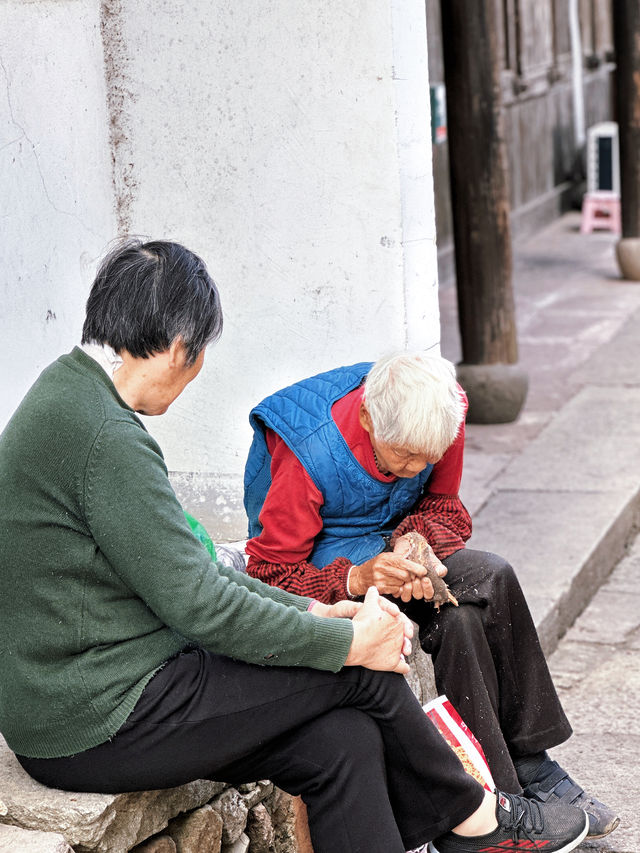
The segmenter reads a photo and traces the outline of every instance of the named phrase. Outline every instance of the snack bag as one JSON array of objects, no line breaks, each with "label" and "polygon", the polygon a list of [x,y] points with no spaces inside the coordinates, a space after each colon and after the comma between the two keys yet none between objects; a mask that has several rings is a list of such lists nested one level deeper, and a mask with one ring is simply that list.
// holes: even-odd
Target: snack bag
[{"label": "snack bag", "polygon": [[489,792],[495,792],[495,786],[489,766],[481,746],[471,731],[444,694],[422,706],[429,717],[461,761],[465,770]]},{"label": "snack bag", "polygon": [[[495,792],[495,786],[489,766],[481,746],[471,731],[444,694],[422,706],[424,711],[459,758],[465,770],[488,791]],[[406,853],[427,853],[427,844]]]}]

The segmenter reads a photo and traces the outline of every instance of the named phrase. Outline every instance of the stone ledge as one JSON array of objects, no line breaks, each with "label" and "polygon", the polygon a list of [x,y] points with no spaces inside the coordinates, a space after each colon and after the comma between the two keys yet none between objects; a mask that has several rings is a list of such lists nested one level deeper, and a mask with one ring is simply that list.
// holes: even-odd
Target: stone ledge
[{"label": "stone ledge", "polygon": [[18,827],[6,825],[0,825],[0,853],[38,853],[73,853],[72,849],[67,843],[62,835],[55,833],[23,829]]},{"label": "stone ledge", "polygon": [[72,847],[81,853],[122,853],[165,827],[170,819],[180,812],[189,811],[203,805],[225,788],[224,784],[200,780],[181,787],[160,791],[150,791],[111,795],[66,792],[45,787],[27,775],[2,737],[0,741],[0,765],[3,781],[0,798],[0,821],[27,829],[44,829],[61,834]]},{"label": "stone ledge", "polygon": [[[104,853],[274,853],[312,853],[304,804],[276,788],[267,779],[233,788],[225,783],[200,780],[176,788],[114,795],[68,792],[49,788],[35,781],[25,772],[0,735],[0,853]],[[407,680],[421,704],[436,696],[431,661],[419,647],[416,630],[410,662],[413,668]]]},{"label": "stone ledge", "polygon": [[[0,839],[23,832],[25,852],[32,849],[26,846],[28,838],[38,853],[124,853],[167,831],[167,838],[172,838],[178,853],[201,853],[191,842],[202,832],[202,826],[219,825],[220,830],[216,846],[210,848],[214,853],[235,846],[244,832],[252,809],[274,795],[274,786],[268,780],[242,786],[237,790],[223,783],[200,780],[172,789],[110,795],[68,792],[46,787],[32,779],[22,768],[0,735],[0,830],[3,834]],[[290,818],[291,809],[274,800],[271,808],[280,807],[283,821]],[[24,849],[22,840],[18,845],[6,847],[6,851]],[[164,841],[157,849],[169,849]],[[215,833],[210,833],[210,840],[213,844]],[[282,798],[291,799],[280,792]]]}]

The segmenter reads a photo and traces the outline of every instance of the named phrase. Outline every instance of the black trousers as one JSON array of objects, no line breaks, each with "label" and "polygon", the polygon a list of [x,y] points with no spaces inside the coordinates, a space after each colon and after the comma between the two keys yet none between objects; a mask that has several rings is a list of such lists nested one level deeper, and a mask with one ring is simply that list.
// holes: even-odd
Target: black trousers
[{"label": "black trousers", "polygon": [[36,759],[17,756],[28,773],[45,785],[79,791],[115,792],[175,786],[197,778],[211,778],[237,784],[267,777],[291,794],[301,794],[307,806],[311,836],[315,853],[398,853],[417,846],[458,824],[476,810],[484,796],[483,788],[470,777],[420,707],[403,676],[348,667],[336,674],[301,668],[269,668],[247,664],[194,649],[175,657],[150,681],[130,718],[110,741],[68,758]]},{"label": "black trousers", "polygon": [[459,607],[444,605],[439,612],[428,602],[412,601],[401,607],[418,626],[421,645],[432,656],[438,693],[445,693],[482,745],[498,788],[516,793],[521,791],[512,759],[544,750],[565,741],[572,731],[556,693],[529,609],[513,569],[503,558],[489,552],[461,549],[443,561],[448,570],[446,581],[459,602]]}]

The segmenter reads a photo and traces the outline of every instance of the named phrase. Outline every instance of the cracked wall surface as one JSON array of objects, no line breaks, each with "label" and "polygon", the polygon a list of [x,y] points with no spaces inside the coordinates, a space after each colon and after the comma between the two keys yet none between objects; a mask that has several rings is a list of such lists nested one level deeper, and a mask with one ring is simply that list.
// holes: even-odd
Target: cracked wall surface
[{"label": "cracked wall surface", "polygon": [[128,69],[131,59],[129,49],[123,31],[124,9],[122,0],[103,0],[100,5],[100,26],[103,49],[112,180],[118,237],[126,236],[132,231],[132,208],[137,185],[129,117],[136,105],[137,97],[128,84]]}]

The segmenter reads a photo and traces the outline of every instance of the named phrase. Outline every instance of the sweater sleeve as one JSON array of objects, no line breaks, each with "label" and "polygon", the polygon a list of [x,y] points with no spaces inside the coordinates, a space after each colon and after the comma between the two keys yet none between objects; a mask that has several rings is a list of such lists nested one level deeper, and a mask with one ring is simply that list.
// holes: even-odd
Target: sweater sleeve
[{"label": "sweater sleeve", "polygon": [[321,569],[304,560],[293,563],[279,563],[260,560],[250,555],[246,571],[254,577],[258,578],[268,584],[272,584],[302,596],[307,596],[328,604],[332,604],[348,598],[347,577],[352,564],[347,558],[340,557]]},{"label": "sweater sleeve", "polygon": [[84,490],[86,519],[96,543],[122,582],[166,625],[185,638],[215,652],[253,663],[306,666],[337,671],[344,663],[354,634],[350,620],[320,618],[306,611],[309,601],[212,562],[206,548],[193,537],[168,478],[167,470],[159,446],[141,426],[132,422],[106,421],[96,440],[86,467]]}]

